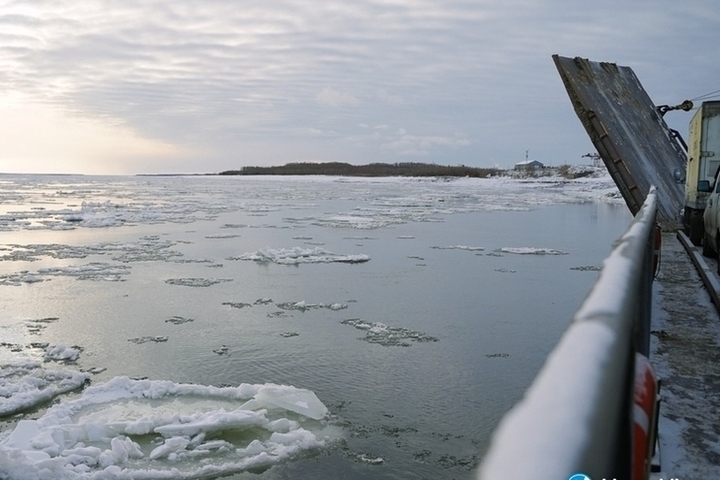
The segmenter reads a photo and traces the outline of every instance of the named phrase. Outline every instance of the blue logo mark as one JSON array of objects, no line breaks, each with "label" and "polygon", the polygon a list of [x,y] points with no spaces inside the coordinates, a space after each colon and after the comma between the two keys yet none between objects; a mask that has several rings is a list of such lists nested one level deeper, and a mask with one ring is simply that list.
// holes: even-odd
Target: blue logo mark
[{"label": "blue logo mark", "polygon": [[584,474],[579,473],[571,476],[568,480],[590,480],[592,479],[588,476]]}]

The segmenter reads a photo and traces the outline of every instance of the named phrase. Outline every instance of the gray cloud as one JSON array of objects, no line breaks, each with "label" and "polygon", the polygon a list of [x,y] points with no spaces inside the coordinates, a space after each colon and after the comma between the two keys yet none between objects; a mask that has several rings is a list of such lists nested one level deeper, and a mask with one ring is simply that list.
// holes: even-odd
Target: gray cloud
[{"label": "gray cloud", "polygon": [[[124,2],[54,0],[37,7],[16,0],[0,8],[0,88],[70,112],[128,127],[144,136],[199,152],[197,162],[205,170],[219,170],[241,166],[303,160],[392,161],[405,155],[423,155],[428,162],[477,165],[512,164],[528,149],[540,159],[573,162],[592,148],[573,113],[549,55],[557,53],[631,65],[657,103],[672,102],[717,89],[718,67],[711,49],[719,16],[713,0],[693,2],[692,6],[666,0],[631,3],[619,0],[587,5],[568,0],[530,1],[449,0],[442,2],[424,0],[294,1],[273,0],[243,2],[211,0],[200,3],[139,0]],[[396,134],[389,135],[370,126],[385,125]],[[676,128],[683,131],[688,118],[681,118]],[[147,172],[156,169],[147,158]]]}]

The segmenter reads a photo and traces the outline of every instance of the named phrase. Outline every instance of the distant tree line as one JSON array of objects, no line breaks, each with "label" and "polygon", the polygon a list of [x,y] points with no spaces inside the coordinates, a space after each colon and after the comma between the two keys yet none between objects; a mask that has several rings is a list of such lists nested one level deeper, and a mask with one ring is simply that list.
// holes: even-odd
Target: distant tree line
[{"label": "distant tree line", "polygon": [[479,168],[464,166],[445,166],[433,164],[407,162],[390,164],[384,163],[373,163],[365,165],[355,165],[339,162],[329,162],[325,163],[289,163],[283,166],[262,167],[258,166],[246,166],[238,170],[231,170],[220,172],[219,175],[318,175],[374,177],[391,176],[403,176],[426,177],[434,176],[471,177],[485,177],[498,174],[500,170],[491,168]]}]

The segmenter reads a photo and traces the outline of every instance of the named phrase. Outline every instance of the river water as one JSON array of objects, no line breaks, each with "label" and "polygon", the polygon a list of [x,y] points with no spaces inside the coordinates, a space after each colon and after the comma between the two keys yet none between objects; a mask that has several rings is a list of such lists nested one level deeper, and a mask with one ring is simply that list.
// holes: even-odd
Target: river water
[{"label": "river water", "polygon": [[[217,386],[272,382],[312,390],[331,412],[327,421],[341,432],[321,448],[305,452],[266,470],[235,474],[234,478],[428,478],[470,478],[500,418],[521,397],[597,277],[602,261],[631,219],[607,177],[574,182],[497,179],[360,179],[309,177],[113,177],[0,175],[0,326],[4,339],[0,352],[2,362],[40,355],[31,342],[72,345],[82,352],[68,368],[94,369],[93,386],[118,376]],[[21,416],[5,421],[2,427],[9,430]],[[37,418],[44,407],[24,415]]]}]

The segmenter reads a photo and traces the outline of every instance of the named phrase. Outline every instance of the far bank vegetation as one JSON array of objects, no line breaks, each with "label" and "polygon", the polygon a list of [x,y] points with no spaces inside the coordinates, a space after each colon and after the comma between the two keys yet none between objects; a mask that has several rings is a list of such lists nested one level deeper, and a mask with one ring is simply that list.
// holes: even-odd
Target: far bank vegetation
[{"label": "far bank vegetation", "polygon": [[321,175],[344,176],[380,177],[393,176],[436,177],[448,176],[457,177],[478,177],[483,178],[501,174],[502,170],[491,168],[479,168],[464,166],[444,166],[435,164],[417,163],[375,163],[364,165],[355,165],[339,162],[327,162],[325,163],[289,163],[283,166],[262,167],[258,166],[246,166],[238,170],[231,170],[220,172],[219,175]]}]

